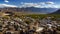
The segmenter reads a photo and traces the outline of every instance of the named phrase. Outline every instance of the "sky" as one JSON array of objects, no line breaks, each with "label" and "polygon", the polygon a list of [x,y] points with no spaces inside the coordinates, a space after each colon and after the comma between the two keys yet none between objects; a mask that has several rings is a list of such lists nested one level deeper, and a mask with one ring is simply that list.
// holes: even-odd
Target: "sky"
[{"label": "sky", "polygon": [[0,0],[0,7],[18,7],[22,8],[23,7],[30,7],[43,8],[60,8],[60,0]]}]

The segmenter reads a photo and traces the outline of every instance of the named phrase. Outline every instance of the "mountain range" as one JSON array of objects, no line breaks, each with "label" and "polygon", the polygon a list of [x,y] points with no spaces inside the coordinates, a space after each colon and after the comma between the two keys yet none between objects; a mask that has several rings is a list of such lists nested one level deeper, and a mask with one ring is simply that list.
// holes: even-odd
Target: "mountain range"
[{"label": "mountain range", "polygon": [[[22,8],[11,8],[11,7],[7,7],[7,8],[6,7],[5,8],[0,8],[0,12],[2,9],[4,11],[8,10],[9,11],[25,12],[26,13],[27,12],[27,13],[35,13],[35,14],[49,14],[49,13],[52,13],[53,14],[53,13],[56,13],[56,11],[57,11],[57,13],[59,13],[58,11],[60,11],[60,10],[58,10],[58,8],[35,8],[35,7],[26,7],[26,8],[22,7]],[[58,11],[57,10],[58,10]]]},{"label": "mountain range", "polygon": [[60,9],[58,9],[58,10],[50,14],[60,14]]}]

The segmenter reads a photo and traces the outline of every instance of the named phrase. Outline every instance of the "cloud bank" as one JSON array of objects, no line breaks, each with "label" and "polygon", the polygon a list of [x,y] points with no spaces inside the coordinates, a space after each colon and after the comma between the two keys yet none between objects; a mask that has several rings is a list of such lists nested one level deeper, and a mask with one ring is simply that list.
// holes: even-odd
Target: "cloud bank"
[{"label": "cloud bank", "polygon": [[[14,5],[4,4],[0,4],[0,7],[18,7],[22,8],[22,7],[26,8],[27,7],[31,7],[42,8],[60,8],[60,5],[55,4],[57,3],[51,2],[47,1],[49,2],[45,2],[33,3],[29,3],[21,2],[19,6],[18,5]],[[5,0],[5,2],[10,2],[6,0]]]},{"label": "cloud bank", "polygon": [[0,6],[1,8],[6,7],[16,7],[18,6],[12,5],[4,4],[0,4]]},{"label": "cloud bank", "polygon": [[46,2],[34,3],[22,3],[24,2],[20,3],[23,4],[19,7],[31,7],[42,8],[60,8],[59,6],[60,6],[60,5],[56,5],[54,2]]}]

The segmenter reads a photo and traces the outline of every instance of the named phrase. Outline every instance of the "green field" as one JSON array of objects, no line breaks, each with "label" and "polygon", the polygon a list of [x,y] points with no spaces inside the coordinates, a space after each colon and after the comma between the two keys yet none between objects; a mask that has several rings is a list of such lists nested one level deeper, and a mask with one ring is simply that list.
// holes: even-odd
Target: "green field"
[{"label": "green field", "polygon": [[[41,19],[49,16],[52,17],[56,18],[60,18],[60,14],[27,14],[19,12],[15,12],[14,15],[14,17],[23,17],[21,18],[26,17],[31,17],[36,19],[40,18]],[[0,16],[2,13],[3,12],[0,12]]]},{"label": "green field", "polygon": [[24,16],[31,17],[36,19],[37,18],[44,18],[49,16],[52,17],[56,18],[60,18],[60,14],[27,14],[29,15],[25,14],[27,15],[16,15],[19,17]]}]

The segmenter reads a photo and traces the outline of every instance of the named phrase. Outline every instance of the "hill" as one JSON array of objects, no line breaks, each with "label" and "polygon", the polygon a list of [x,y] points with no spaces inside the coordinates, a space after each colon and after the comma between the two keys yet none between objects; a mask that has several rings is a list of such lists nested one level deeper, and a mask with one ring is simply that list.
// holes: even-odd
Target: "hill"
[{"label": "hill", "polygon": [[58,10],[50,14],[60,14],[60,9],[58,9]]},{"label": "hill", "polygon": [[6,7],[8,8],[4,7],[6,8],[0,8],[0,11],[5,12],[5,11],[16,12],[21,12],[31,14],[29,13],[36,14],[46,14],[51,13],[57,10],[57,8],[41,8],[29,7],[23,8],[25,7],[21,8],[16,8]]}]

